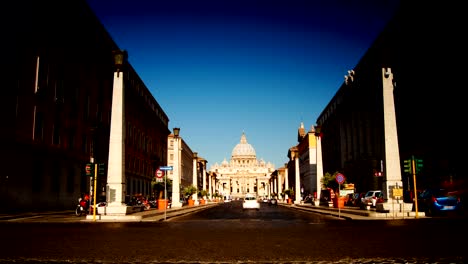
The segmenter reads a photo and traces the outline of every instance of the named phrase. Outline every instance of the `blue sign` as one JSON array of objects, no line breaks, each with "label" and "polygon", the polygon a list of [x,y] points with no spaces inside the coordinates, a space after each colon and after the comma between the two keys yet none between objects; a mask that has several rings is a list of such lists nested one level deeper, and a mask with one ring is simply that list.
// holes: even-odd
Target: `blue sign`
[{"label": "blue sign", "polygon": [[336,181],[340,184],[344,183],[345,179],[344,175],[340,173],[336,175]]},{"label": "blue sign", "polygon": [[160,166],[159,169],[165,171],[169,170],[173,170],[173,166]]}]

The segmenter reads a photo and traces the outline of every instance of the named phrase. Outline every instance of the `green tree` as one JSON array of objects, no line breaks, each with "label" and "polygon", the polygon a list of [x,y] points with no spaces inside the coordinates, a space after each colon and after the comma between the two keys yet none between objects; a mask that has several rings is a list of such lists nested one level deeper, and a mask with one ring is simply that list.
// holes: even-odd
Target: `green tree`
[{"label": "green tree", "polygon": [[183,189],[183,193],[186,198],[188,199],[192,199],[192,195],[196,193],[197,193],[198,190],[196,186],[192,185],[189,185],[191,186],[188,186]]},{"label": "green tree", "polygon": [[198,193],[198,194],[200,197],[200,198],[204,199],[204,198],[209,196],[209,194],[207,190],[200,190]]},{"label": "green tree", "polygon": [[153,178],[151,184],[152,189],[154,198],[155,197],[157,197],[157,199],[164,199],[164,191],[166,190],[168,194],[167,197],[169,197],[169,193],[172,193],[168,190],[172,190],[172,181],[165,176],[164,176],[162,181],[160,182],[157,181],[156,178]]},{"label": "green tree", "polygon": [[[322,188],[330,188],[336,191],[338,190],[339,186],[338,182],[336,180],[336,175],[341,172],[335,172],[334,174],[330,174],[328,171],[327,174],[326,172],[321,180],[322,186]],[[345,182],[343,183],[346,183],[346,179]]]}]

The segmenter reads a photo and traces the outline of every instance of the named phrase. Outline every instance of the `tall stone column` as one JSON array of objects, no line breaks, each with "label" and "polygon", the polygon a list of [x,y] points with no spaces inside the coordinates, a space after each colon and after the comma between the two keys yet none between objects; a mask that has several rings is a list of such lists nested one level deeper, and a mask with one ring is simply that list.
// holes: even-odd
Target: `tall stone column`
[{"label": "tall stone column", "polygon": [[391,210],[395,208],[394,203],[395,202],[392,196],[392,190],[395,188],[402,188],[402,183],[398,141],[397,126],[394,103],[394,99],[393,92],[394,88],[393,83],[393,75],[390,68],[382,68],[383,96],[384,120],[385,155],[385,166],[383,188],[384,198],[386,202],[381,204],[377,204],[377,210]]},{"label": "tall stone column", "polygon": [[180,152],[180,140],[179,133],[180,129],[178,128],[174,128],[174,136],[173,140],[174,140],[173,146],[174,158],[173,172],[172,187],[172,196],[171,207],[175,208],[179,208],[182,207],[182,203],[180,201],[180,181],[181,183],[180,176],[180,169],[181,165]]},{"label": "tall stone column", "polygon": [[279,198],[283,190],[282,189],[282,185],[283,181],[282,176],[279,171],[278,169],[278,191],[277,193]]},{"label": "tall stone column", "polygon": [[[288,163],[285,163],[285,190],[289,189],[288,176],[289,178],[288,173]],[[289,198],[287,194],[285,194],[285,199],[287,200]]]},{"label": "tall stone column", "polygon": [[207,186],[206,181],[206,165],[207,161],[205,160],[203,160],[202,163],[202,184],[203,182],[202,190],[206,190]]},{"label": "tall stone column", "polygon": [[125,215],[131,212],[131,207],[125,204],[126,187],[125,170],[125,144],[124,140],[125,136],[125,118],[124,87],[124,73],[117,70],[114,75],[111,115],[110,133],[109,146],[108,165],[107,186],[107,205],[105,211],[105,215]]},{"label": "tall stone column", "polygon": [[301,200],[300,184],[300,173],[299,158],[299,154],[298,150],[296,150],[294,151],[295,169],[295,192],[294,190],[295,195],[295,199],[294,203],[296,204],[300,204]]},{"label": "tall stone column", "polygon": [[[193,168],[192,183],[194,186],[198,188],[197,178],[198,174],[198,159],[197,152],[194,152],[193,155],[194,155],[193,164]],[[199,204],[198,199],[198,189],[196,193],[192,195],[192,199],[194,200],[194,204],[197,205]]]},{"label": "tall stone column", "polygon": [[209,187],[208,186],[209,190],[209,199],[212,199],[213,195],[212,182],[213,180],[212,175],[213,174],[209,173],[209,179],[208,183]]},{"label": "tall stone column", "polygon": [[316,127],[315,131],[316,139],[316,182],[317,190],[315,202],[315,205],[319,205],[322,186],[323,172],[322,148],[321,145],[321,129],[320,127]]}]

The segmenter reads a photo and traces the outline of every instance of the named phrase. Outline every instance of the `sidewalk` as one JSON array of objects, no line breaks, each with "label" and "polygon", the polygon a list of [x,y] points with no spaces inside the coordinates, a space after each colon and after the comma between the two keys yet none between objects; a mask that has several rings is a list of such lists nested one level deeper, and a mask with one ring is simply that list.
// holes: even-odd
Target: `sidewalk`
[{"label": "sidewalk", "polygon": [[164,221],[164,220],[172,217],[184,215],[193,212],[206,209],[217,205],[217,203],[206,203],[208,204],[189,206],[186,205],[179,208],[169,208],[165,210],[161,210],[153,208],[139,212],[132,213],[127,215],[118,216],[112,215],[102,215],[98,214],[94,215],[87,215],[84,221],[89,222],[97,221],[101,222],[112,221],[110,222],[119,221],[145,221],[145,219],[151,218],[151,221]]},{"label": "sidewalk", "polygon": [[331,215],[336,217],[343,218],[349,220],[381,220],[404,219],[412,219],[422,218],[426,217],[424,212],[418,212],[418,217],[416,218],[416,212],[411,211],[407,212],[377,212],[374,207],[368,210],[355,207],[346,206],[343,208],[338,208],[322,206],[317,206],[310,204],[289,204],[280,202],[278,205],[287,206],[293,209],[315,212],[323,214]]}]

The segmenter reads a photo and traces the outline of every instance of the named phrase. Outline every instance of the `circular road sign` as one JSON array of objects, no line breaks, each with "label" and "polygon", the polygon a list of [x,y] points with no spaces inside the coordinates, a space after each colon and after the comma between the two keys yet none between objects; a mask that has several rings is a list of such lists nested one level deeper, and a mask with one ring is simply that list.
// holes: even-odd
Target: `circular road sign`
[{"label": "circular road sign", "polygon": [[340,173],[336,175],[336,180],[339,184],[343,184],[345,180],[345,178],[343,174]]},{"label": "circular road sign", "polygon": [[157,169],[156,172],[156,177],[158,178],[162,178],[164,175],[164,171]]}]

